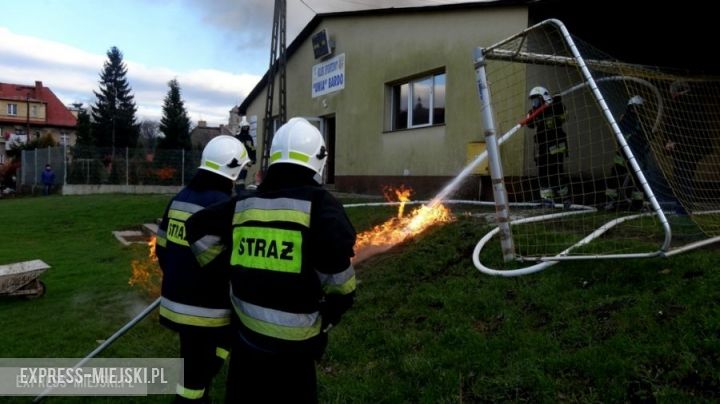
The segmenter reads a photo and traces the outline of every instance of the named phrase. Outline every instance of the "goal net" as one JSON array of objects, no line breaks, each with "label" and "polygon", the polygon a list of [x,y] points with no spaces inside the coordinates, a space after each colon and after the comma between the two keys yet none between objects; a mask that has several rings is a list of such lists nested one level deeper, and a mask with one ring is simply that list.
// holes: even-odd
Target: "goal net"
[{"label": "goal net", "polygon": [[[547,20],[490,47],[478,50],[482,57],[475,67],[481,66],[489,93],[488,100],[481,100],[489,111],[500,144],[499,151],[509,215],[500,221],[510,221],[509,232],[494,239],[511,239],[502,249],[513,248],[515,259],[509,262],[488,256],[486,261],[503,269],[518,268],[518,261],[557,261],[567,259],[646,257],[671,254],[720,240],[720,81],[709,78],[687,76],[653,67],[622,63],[571,36],[559,20]],[[500,256],[489,247],[480,259],[489,254]]]}]

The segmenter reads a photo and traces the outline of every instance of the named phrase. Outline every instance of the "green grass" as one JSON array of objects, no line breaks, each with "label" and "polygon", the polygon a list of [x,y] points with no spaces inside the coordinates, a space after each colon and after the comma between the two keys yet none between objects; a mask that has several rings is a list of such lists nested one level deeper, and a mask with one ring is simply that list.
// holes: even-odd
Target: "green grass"
[{"label": "green grass", "polygon": [[[716,402],[720,393],[720,251],[715,246],[666,259],[564,262],[539,273],[519,278],[492,278],[476,271],[470,257],[475,244],[490,228],[477,218],[463,216],[456,222],[432,230],[358,265],[358,296],[355,306],[332,332],[328,351],[318,366],[321,402],[335,403],[566,402],[632,402],[653,397],[659,402]],[[127,284],[131,261],[147,254],[143,246],[124,247],[112,237],[111,231],[136,227],[160,216],[168,196],[97,196],[0,199],[0,212],[5,230],[0,235],[1,262],[42,259],[53,267],[42,278],[49,288],[46,296],[34,300],[0,297],[0,357],[83,357],[151,301]],[[103,353],[103,357],[177,357],[177,342],[173,334],[158,325],[156,312]],[[359,231],[394,215],[393,208],[354,208],[347,211]],[[99,399],[51,397],[48,402],[95,402]],[[491,244],[487,253],[489,267],[500,261]],[[135,399],[139,402],[169,402],[168,396]],[[213,387],[217,397],[223,397],[223,374]],[[126,397],[102,401],[127,402]]]}]

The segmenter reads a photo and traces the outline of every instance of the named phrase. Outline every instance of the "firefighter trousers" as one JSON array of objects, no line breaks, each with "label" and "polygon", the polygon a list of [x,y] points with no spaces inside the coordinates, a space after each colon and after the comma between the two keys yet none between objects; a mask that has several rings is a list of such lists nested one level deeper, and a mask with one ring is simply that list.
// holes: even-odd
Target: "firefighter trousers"
[{"label": "firefighter trousers", "polygon": [[184,377],[182,386],[178,386],[175,403],[210,403],[209,392],[214,377],[220,370],[228,354],[228,346],[223,337],[215,333],[203,331],[197,332],[179,332],[181,357],[184,358]]},{"label": "firefighter trousers", "polygon": [[317,403],[317,385],[315,361],[312,355],[270,353],[254,349],[241,341],[233,342],[233,354],[230,360],[226,391],[226,403],[291,403],[295,404],[308,403]]}]

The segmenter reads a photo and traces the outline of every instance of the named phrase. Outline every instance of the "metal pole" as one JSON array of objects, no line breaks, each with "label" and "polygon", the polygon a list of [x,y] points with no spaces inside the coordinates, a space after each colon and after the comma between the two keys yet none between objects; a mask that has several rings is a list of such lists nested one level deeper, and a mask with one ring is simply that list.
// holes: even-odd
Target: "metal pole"
[{"label": "metal pole", "polygon": [[[21,156],[22,162],[20,170],[21,171],[20,176],[20,184],[22,185],[26,185],[25,177],[25,173],[27,170],[27,164],[26,166],[28,156],[25,150],[21,150]],[[17,186],[17,179],[16,181],[15,188],[16,193],[18,191]],[[17,177],[17,172],[16,174],[16,179]]]},{"label": "metal pole", "polygon": [[185,160],[185,149],[181,149],[181,186],[184,186],[184,178]]},{"label": "metal pole", "polygon": [[29,142],[31,141],[30,126],[30,104],[29,100],[30,98],[29,94],[26,94],[26,117],[27,115],[26,123],[27,137],[27,141]]},{"label": "metal pole", "polygon": [[34,187],[38,186],[37,185],[38,177],[37,173],[38,175],[38,150],[36,147],[34,150]]},{"label": "metal pole", "polygon": [[[159,297],[142,311],[107,339],[99,346],[76,364],[73,368],[78,368],[82,366],[95,356],[100,353],[112,344],[112,343],[123,335],[154,310],[160,304],[161,298]],[[49,387],[33,400],[33,403],[38,403],[54,389]]]},{"label": "metal pole", "polygon": [[486,63],[483,48],[475,48],[474,54],[477,88],[479,93],[481,105],[482,123],[484,128],[486,148],[488,155],[489,166],[494,192],[494,196],[503,257],[504,261],[508,262],[514,259],[514,245],[509,220],[509,209],[507,191],[505,187],[499,150],[491,104],[485,68]]},{"label": "metal pole", "polygon": [[129,147],[126,147],[125,160],[126,158],[126,186],[129,186]]},{"label": "metal pole", "polygon": [[67,185],[67,140],[63,145],[63,168],[64,172],[63,177],[63,186]]}]

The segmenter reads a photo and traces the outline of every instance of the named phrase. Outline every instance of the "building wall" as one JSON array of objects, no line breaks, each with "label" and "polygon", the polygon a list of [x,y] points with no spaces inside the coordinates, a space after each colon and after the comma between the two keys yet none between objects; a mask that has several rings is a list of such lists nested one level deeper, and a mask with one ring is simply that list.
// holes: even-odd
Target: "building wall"
[{"label": "building wall", "polygon": [[[36,123],[42,123],[46,121],[46,115],[47,111],[46,104],[41,102],[36,102],[30,101],[29,104],[24,100],[8,100],[0,99],[0,120],[6,121],[11,120],[16,121],[20,124],[24,124],[29,120],[31,124]],[[8,115],[8,104],[16,104],[17,115]],[[30,113],[28,114],[28,108]]]},{"label": "building wall", "polygon": [[[466,164],[468,143],[483,140],[472,53],[475,47],[488,46],[527,27],[527,11],[525,7],[510,7],[498,8],[480,7],[476,9],[440,10],[381,15],[330,16],[323,19],[314,32],[325,28],[336,45],[333,55],[346,54],[345,89],[315,98],[311,97],[311,69],[316,62],[309,37],[287,62],[287,116],[336,116],[335,172],[338,189],[352,191],[352,183],[361,178],[376,177],[380,183],[384,179],[407,178],[411,184],[413,177],[422,178],[429,188],[435,188],[457,174]],[[388,128],[388,84],[424,73],[434,72],[443,69],[446,74],[446,99],[445,124],[391,132]],[[260,128],[264,114],[265,100],[264,91],[249,106],[247,115],[258,115]],[[262,153],[262,142],[259,137],[258,154]],[[517,162],[517,169],[522,170],[522,162]]]}]

